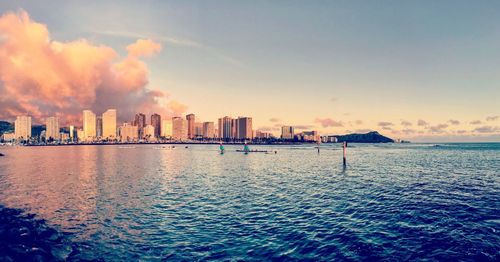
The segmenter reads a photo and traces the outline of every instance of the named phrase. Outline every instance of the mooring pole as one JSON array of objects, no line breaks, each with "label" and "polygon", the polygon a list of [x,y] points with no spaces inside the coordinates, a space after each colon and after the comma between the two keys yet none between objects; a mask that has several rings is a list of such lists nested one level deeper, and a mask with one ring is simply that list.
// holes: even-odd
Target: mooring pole
[{"label": "mooring pole", "polygon": [[346,152],[347,142],[343,142],[343,165],[345,169],[346,166]]}]

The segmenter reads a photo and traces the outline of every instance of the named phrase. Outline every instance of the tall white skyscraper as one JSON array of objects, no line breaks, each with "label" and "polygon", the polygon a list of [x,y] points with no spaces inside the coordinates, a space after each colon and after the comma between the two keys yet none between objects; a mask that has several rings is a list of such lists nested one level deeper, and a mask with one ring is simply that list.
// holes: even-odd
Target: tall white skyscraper
[{"label": "tall white skyscraper", "polygon": [[172,126],[172,119],[161,119],[162,126],[161,127],[161,136],[164,137],[168,137],[166,138],[172,137],[173,133]]},{"label": "tall white skyscraper", "polygon": [[187,140],[188,138],[188,121],[179,117],[173,117],[172,120],[173,133],[172,137],[177,140]]},{"label": "tall white skyscraper", "polygon": [[93,140],[96,136],[96,116],[92,111],[88,110],[84,110],[83,113],[83,130],[84,140]]},{"label": "tall white skyscraper", "polygon": [[46,131],[45,135],[47,140],[51,138],[54,140],[59,140],[60,138],[60,133],[59,122],[58,117],[54,116],[52,117],[50,117],[46,118]]},{"label": "tall white skyscraper", "polygon": [[15,138],[18,139],[28,140],[31,136],[31,117],[29,116],[18,116],[16,120],[15,121]]},{"label": "tall white skyscraper", "polygon": [[69,135],[71,140],[74,140],[75,136],[75,129],[73,125],[70,125],[69,129],[70,133]]},{"label": "tall white skyscraper", "polygon": [[117,113],[116,109],[108,109],[107,111],[103,113],[102,118],[103,139],[104,138],[115,139],[116,137],[117,123]]}]

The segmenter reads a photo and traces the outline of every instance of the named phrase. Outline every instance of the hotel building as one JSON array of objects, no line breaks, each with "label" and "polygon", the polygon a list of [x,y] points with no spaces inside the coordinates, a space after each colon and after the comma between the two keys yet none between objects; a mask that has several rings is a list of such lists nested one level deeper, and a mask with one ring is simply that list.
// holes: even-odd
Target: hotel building
[{"label": "hotel building", "polygon": [[294,127],[290,126],[282,126],[281,131],[281,138],[284,139],[294,139]]},{"label": "hotel building", "polygon": [[188,138],[192,139],[195,138],[195,115],[193,114],[189,114],[185,116],[188,124]]},{"label": "hotel building", "polygon": [[177,140],[187,140],[188,138],[188,121],[183,119],[179,117],[173,117],[172,119],[172,123],[173,131],[172,138],[176,139]]},{"label": "hotel building", "polygon": [[116,109],[108,109],[107,111],[103,113],[102,118],[102,137],[106,139],[115,139],[117,136],[117,113]]},{"label": "hotel building", "polygon": [[96,136],[96,116],[92,111],[88,110],[84,110],[83,113],[83,125],[84,139],[82,140],[88,140],[86,141],[93,140]]},{"label": "hotel building", "polygon": [[151,115],[151,124],[154,128],[154,137],[158,138],[159,137],[161,136],[161,117],[160,115],[155,113],[156,114]]},{"label": "hotel building", "polygon": [[54,140],[59,140],[60,138],[60,131],[58,117],[52,116],[54,117],[50,117],[46,118],[46,131],[45,136],[47,140],[52,138]]}]

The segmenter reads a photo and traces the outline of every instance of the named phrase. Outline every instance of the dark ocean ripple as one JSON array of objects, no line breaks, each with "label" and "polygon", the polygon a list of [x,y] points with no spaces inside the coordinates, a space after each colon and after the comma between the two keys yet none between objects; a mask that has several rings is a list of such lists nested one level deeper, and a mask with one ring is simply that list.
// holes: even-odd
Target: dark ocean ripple
[{"label": "dark ocean ripple", "polygon": [[234,152],[239,147],[227,146],[227,154],[220,155],[216,146],[193,146],[172,150],[148,145],[125,148],[117,146],[91,146],[0,148],[7,156],[0,159],[0,204],[33,214],[66,235],[73,242],[70,260],[85,260],[100,259],[110,261],[133,260],[239,260],[252,261],[275,260],[318,260],[322,261],[343,260],[362,261],[443,260],[500,261],[500,143],[483,144],[460,144],[356,145],[348,150],[348,167],[344,170],[341,165],[342,152],[339,145],[324,145],[319,155],[313,146],[260,147],[279,151],[277,155],[257,153],[246,155]]}]

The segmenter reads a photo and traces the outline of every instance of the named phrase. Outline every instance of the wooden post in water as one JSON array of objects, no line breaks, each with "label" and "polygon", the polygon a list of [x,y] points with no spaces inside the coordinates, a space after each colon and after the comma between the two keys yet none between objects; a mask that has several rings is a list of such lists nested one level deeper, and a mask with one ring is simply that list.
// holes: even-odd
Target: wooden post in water
[{"label": "wooden post in water", "polygon": [[346,165],[346,152],[347,142],[343,142],[343,166],[345,169]]}]

